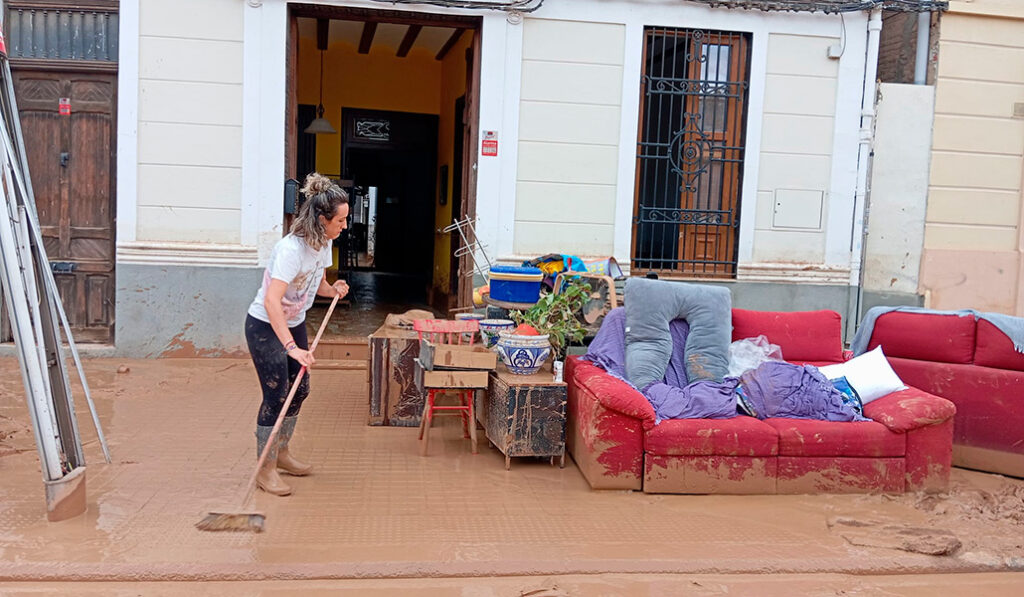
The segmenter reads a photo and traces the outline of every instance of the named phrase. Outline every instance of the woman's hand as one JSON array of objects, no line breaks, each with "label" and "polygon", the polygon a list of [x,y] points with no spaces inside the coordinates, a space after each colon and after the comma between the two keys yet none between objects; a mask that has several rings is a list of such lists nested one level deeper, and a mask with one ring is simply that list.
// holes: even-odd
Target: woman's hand
[{"label": "woman's hand", "polygon": [[332,287],[337,293],[338,299],[343,298],[347,295],[349,291],[349,287],[346,281],[342,280],[339,280],[332,285]]},{"label": "woman's hand", "polygon": [[301,348],[295,347],[288,351],[288,356],[295,360],[302,365],[308,368],[312,366],[315,363],[315,359],[312,352]]}]

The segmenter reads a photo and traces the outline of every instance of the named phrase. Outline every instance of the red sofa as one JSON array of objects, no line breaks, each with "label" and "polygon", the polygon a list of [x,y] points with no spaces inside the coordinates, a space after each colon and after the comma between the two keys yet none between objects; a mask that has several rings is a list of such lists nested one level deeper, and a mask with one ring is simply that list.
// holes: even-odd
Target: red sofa
[{"label": "red sofa", "polygon": [[1024,354],[1018,353],[1007,336],[987,320],[966,316],[895,311],[878,316],[869,341],[869,350],[880,345],[894,369],[904,382],[952,401],[957,409],[953,434],[953,465],[1024,477]]},{"label": "red sofa", "polygon": [[[839,423],[809,420],[752,418],[667,420],[655,426],[655,413],[646,398],[627,384],[578,356],[567,361],[568,403],[568,449],[592,488],[642,490],[649,493],[827,493],[900,492],[915,490],[942,491],[948,486],[955,405],[947,400],[912,388],[885,396],[867,405],[864,413],[873,421]],[[782,348],[783,356],[792,362],[824,365],[843,361],[840,314],[830,311],[784,313],[733,309],[734,340],[762,334]]]}]

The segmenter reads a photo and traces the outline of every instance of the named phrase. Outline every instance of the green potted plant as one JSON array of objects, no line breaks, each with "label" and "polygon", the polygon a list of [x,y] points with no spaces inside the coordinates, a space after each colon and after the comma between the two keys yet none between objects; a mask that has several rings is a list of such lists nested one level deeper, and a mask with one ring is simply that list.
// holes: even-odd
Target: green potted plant
[{"label": "green potted plant", "polygon": [[578,318],[582,308],[589,299],[591,290],[590,285],[577,278],[569,278],[561,292],[544,294],[533,306],[524,311],[514,310],[510,312],[510,317],[518,324],[527,324],[536,329],[539,334],[547,335],[556,362],[565,360],[568,345],[581,343],[586,332],[583,322]]}]

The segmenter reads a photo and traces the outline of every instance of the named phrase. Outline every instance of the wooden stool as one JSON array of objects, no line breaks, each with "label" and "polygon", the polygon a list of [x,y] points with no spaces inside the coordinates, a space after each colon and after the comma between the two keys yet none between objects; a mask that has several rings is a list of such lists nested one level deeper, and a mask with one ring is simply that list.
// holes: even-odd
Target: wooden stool
[{"label": "wooden stool", "polygon": [[[432,380],[424,383],[424,389],[427,393],[419,430],[420,452],[422,456],[428,455],[429,433],[434,417],[443,414],[458,415],[462,418],[464,437],[471,439],[471,449],[473,454],[478,454],[475,412],[475,388],[466,388]],[[420,341],[426,340],[436,344],[467,344],[472,345],[476,343],[479,326],[477,320],[414,320],[414,327]],[[437,400],[438,394],[457,393],[459,399],[457,405],[438,405]]]}]

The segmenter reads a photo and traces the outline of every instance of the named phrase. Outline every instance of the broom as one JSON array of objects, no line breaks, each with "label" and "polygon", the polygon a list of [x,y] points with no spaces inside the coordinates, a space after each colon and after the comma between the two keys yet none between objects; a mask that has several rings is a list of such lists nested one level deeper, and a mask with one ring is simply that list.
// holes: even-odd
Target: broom
[{"label": "broom", "polygon": [[[244,531],[263,532],[265,517],[263,513],[255,511],[244,511],[245,506],[253,498],[257,477],[277,439],[281,426],[299,385],[307,371],[307,367],[303,366],[298,373],[287,396],[265,446],[262,451],[255,468],[249,480],[245,495],[237,512],[211,512],[195,525],[198,529],[206,531]],[[340,297],[335,296],[326,313],[310,349],[311,354],[314,351],[325,329],[329,319]]]}]

